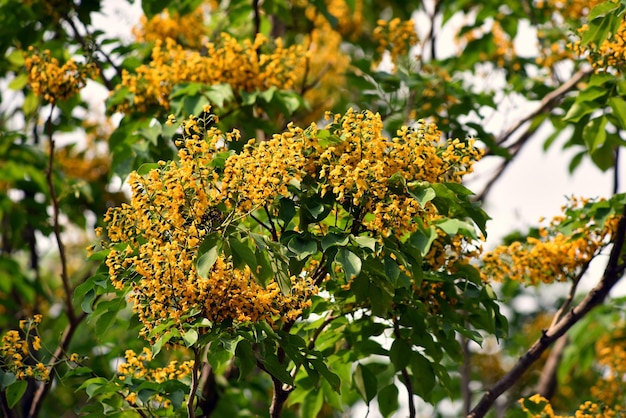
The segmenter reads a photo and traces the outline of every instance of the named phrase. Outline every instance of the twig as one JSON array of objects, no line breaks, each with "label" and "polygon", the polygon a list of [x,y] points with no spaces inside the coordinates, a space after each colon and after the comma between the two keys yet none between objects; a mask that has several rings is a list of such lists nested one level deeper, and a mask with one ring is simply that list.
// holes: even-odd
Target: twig
[{"label": "twig", "polygon": [[[59,361],[67,350],[74,333],[82,320],[86,317],[86,313],[83,312],[80,316],[76,317],[74,322],[69,322],[62,334],[61,339],[48,364],[51,364],[50,376],[54,375],[54,370]],[[51,387],[54,379],[51,377],[48,381],[40,383],[33,397],[28,413],[25,418],[33,418],[37,417],[47,393]]]},{"label": "twig", "polygon": [[471,407],[471,393],[470,388],[471,374],[471,353],[469,349],[469,341],[467,337],[461,336],[461,344],[463,359],[463,361],[460,372],[461,374],[461,388],[463,404],[463,414],[468,415]]},{"label": "twig", "polygon": [[564,335],[557,340],[552,348],[544,366],[542,369],[536,388],[535,392],[549,400],[554,393],[557,383],[557,370],[563,356],[563,352],[569,343],[567,335]]},{"label": "twig", "polygon": [[525,117],[520,119],[495,141],[500,145],[506,141],[523,125],[539,115],[553,109],[558,104],[565,94],[574,89],[581,80],[593,72],[594,71],[590,68],[578,70],[568,81],[565,82],[553,91],[547,94],[540,102],[539,106]]},{"label": "twig", "polygon": [[479,418],[485,416],[497,398],[517,382],[525,372],[541,355],[550,345],[563,335],[592,309],[602,303],[610,291],[622,276],[626,265],[621,255],[626,237],[626,206],[625,206],[617,227],[610,256],[602,278],[599,282],[587,295],[582,301],[568,312],[555,324],[548,329],[543,331],[542,336],[531,346],[527,352],[520,357],[514,367],[505,375],[490,389],[484,394],[478,403],[469,414],[467,418]]},{"label": "twig", "polygon": [[48,166],[46,172],[46,178],[49,190],[52,209],[52,224],[58,248],[61,266],[61,278],[63,287],[65,294],[65,310],[71,325],[76,319],[71,297],[72,297],[72,289],[70,285],[65,248],[64,244],[62,240],[59,222],[59,206],[52,177],[55,147],[55,143],[52,130],[52,117],[55,105],[51,105],[50,114],[45,124],[46,133],[49,140],[49,153]]},{"label": "twig", "polygon": [[617,194],[619,190],[619,164],[620,152],[620,148],[619,146],[615,148],[614,154],[614,158],[613,177],[613,194]]},{"label": "twig", "polygon": [[[587,76],[592,73],[591,68],[577,71],[570,79],[548,94],[543,98],[537,108],[526,116],[520,119],[495,140],[498,145],[502,145],[506,142],[525,124],[537,116],[544,113],[551,111],[569,91],[573,90],[580,81]],[[529,126],[523,134],[512,144],[506,147],[511,154],[511,158],[504,160],[497,169],[495,173],[487,183],[483,189],[483,191],[476,196],[475,200],[479,201],[484,200],[492,187],[512,161],[514,156],[518,154],[522,148],[534,134],[539,127]],[[485,155],[493,155],[493,151],[488,150]]]},{"label": "twig", "polygon": [[259,0],[253,0],[252,4],[253,10],[254,33],[254,39],[260,32],[260,28],[261,22],[259,4]]},{"label": "twig", "polygon": [[[402,367],[401,372],[402,380],[407,390],[408,397],[409,417],[414,418],[416,417],[416,409],[414,399],[414,393],[411,380],[406,367]],[[397,339],[401,339],[400,330],[398,322],[396,317],[394,316],[393,320],[394,332],[394,337]]]},{"label": "twig", "polygon": [[[78,30],[71,17],[65,16],[64,20],[68,23],[72,30],[75,38],[80,44],[84,51],[88,51],[93,48],[89,44],[87,40],[82,36]],[[113,91],[115,87],[111,81],[105,77],[104,73],[104,69],[102,63],[96,59],[93,60],[99,70],[100,76],[104,85],[109,91]],[[121,72],[117,66],[113,62],[108,55],[103,52],[100,48],[96,46],[95,49],[102,54],[107,61],[116,71],[119,76],[121,76]],[[85,25],[84,27],[87,33],[87,29]]]},{"label": "twig", "polygon": [[194,351],[194,363],[192,371],[192,382],[188,398],[187,405],[187,412],[189,418],[195,418],[195,405],[196,392],[198,387],[199,379],[199,367],[201,363],[200,359],[201,355],[200,354],[201,350],[195,346]]}]

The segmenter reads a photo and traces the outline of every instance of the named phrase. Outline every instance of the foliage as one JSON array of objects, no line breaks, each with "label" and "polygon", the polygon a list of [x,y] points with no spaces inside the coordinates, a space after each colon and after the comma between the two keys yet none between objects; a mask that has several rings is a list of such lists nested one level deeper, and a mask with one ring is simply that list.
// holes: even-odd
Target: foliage
[{"label": "foliage", "polygon": [[[117,38],[93,24],[106,10],[104,2],[6,0],[0,6],[3,94],[0,143],[0,405],[6,417],[100,416],[341,416],[365,407],[387,417],[402,411],[416,417],[419,409],[439,416],[619,416],[624,413],[624,299],[608,296],[625,271],[626,195],[619,192],[619,157],[626,125],[626,81],[623,75],[626,4],[618,1],[427,1],[418,5],[396,0],[291,0],[257,1],[145,0],[130,41]],[[543,145],[576,149],[569,171],[588,158],[601,171],[613,171],[613,196],[570,197],[561,214],[545,226],[511,234],[503,245],[483,252],[489,217],[484,208],[492,185],[538,133],[551,130]],[[499,115],[509,99],[536,103],[536,110],[504,127],[487,123],[486,115]],[[485,158],[500,164],[482,190],[470,190],[463,184]],[[594,263],[604,263],[604,272],[592,289],[578,289]],[[539,296],[558,281],[568,291],[549,303]],[[537,46],[531,54],[519,52],[519,40],[536,36]],[[518,309],[520,299],[535,297],[537,310]],[[454,46],[446,42],[447,33],[455,33]]]}]

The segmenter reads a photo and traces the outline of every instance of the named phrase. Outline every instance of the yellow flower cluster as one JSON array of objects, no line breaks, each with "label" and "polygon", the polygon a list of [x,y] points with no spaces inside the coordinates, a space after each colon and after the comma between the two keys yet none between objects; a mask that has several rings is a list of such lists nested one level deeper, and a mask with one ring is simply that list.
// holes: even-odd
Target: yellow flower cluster
[{"label": "yellow flower cluster", "polygon": [[[580,405],[573,416],[560,415],[556,414],[550,402],[545,398],[540,395],[536,394],[527,398],[523,398],[519,400],[522,410],[527,413],[529,417],[536,418],[611,418],[624,417],[624,408],[618,405],[614,408],[605,404],[587,401]],[[529,408],[528,401],[537,405],[543,405],[543,409],[537,413],[532,413]]]},{"label": "yellow flower cluster", "polygon": [[[119,289],[129,286],[132,290],[130,298],[144,326],[142,334],[146,335],[161,322],[174,319],[182,322],[185,315],[194,312],[216,323],[227,320],[240,321],[275,321],[285,319],[294,320],[310,302],[309,298],[315,289],[307,278],[292,277],[292,293],[285,296],[273,281],[264,288],[257,283],[249,268],[236,269],[229,258],[219,257],[206,279],[196,273],[195,262],[199,246],[210,232],[220,233],[227,224],[233,221],[234,213],[225,207],[238,207],[237,202],[228,201],[230,180],[221,180],[209,166],[215,154],[222,149],[218,145],[235,134],[224,135],[214,127],[204,131],[202,120],[192,118],[183,124],[183,139],[178,142],[180,149],[178,162],[161,162],[159,168],[151,170],[145,177],[133,172],[129,180],[132,190],[132,203],[110,209],[105,216],[110,252],[106,260],[112,282]],[[254,185],[237,185],[234,198],[246,203],[251,200],[245,193],[253,193]]]},{"label": "yellow flower cluster", "polygon": [[393,64],[397,63],[398,57],[405,55],[409,52],[410,47],[418,44],[418,37],[415,28],[415,23],[411,20],[403,21],[399,18],[395,18],[390,21],[381,19],[377,21],[377,26],[373,32],[373,39],[377,45],[377,51],[380,56],[386,51],[389,51]]},{"label": "yellow flower cluster", "polygon": [[[175,360],[169,362],[166,367],[151,368],[147,365],[152,359],[152,354],[150,349],[144,348],[140,354],[135,353],[134,350],[126,350],[125,355],[126,362],[118,365],[118,379],[124,381],[128,376],[132,379],[141,379],[157,383],[162,383],[169,380],[182,380],[193,374],[194,361],[190,360],[180,363]],[[172,404],[170,400],[157,393],[149,397],[148,401],[152,407],[168,407]],[[124,389],[125,400],[132,404],[138,404],[143,402],[138,400],[138,393],[128,389]]]},{"label": "yellow flower cluster", "polygon": [[54,103],[58,101],[67,99],[75,95],[86,85],[87,79],[98,77],[99,71],[94,62],[83,63],[77,63],[72,59],[68,60],[65,64],[61,65],[57,59],[51,56],[50,50],[36,51],[31,45],[25,58],[25,63],[28,79],[28,84],[34,93],[50,103]]},{"label": "yellow flower cluster", "polygon": [[16,330],[10,330],[1,338],[0,353],[0,369],[14,374],[19,381],[28,378],[32,378],[45,381],[49,379],[49,371],[48,367],[37,359],[33,352],[41,350],[41,342],[40,338],[36,333],[37,325],[42,321],[42,316],[38,314],[31,319],[20,321],[20,331]]},{"label": "yellow flower cluster", "polygon": [[[620,73],[626,63],[626,20],[622,16],[622,20],[616,33],[612,34],[598,46],[592,42],[583,46],[579,40],[570,45],[573,50],[581,56],[586,56],[589,63],[593,66],[596,71],[606,71],[611,69]],[[580,37],[589,30],[589,26],[585,24],[578,30]]]},{"label": "yellow flower cluster", "polygon": [[386,235],[393,232],[398,235],[415,230],[414,216],[420,216],[426,222],[437,217],[434,207],[428,204],[422,209],[415,200],[396,190],[393,181],[394,175],[399,175],[408,182],[419,181],[435,183],[443,181],[460,182],[464,175],[472,171],[473,163],[481,157],[481,151],[475,148],[473,139],[462,140],[456,139],[441,143],[441,134],[433,124],[419,123],[415,129],[404,127],[397,132],[397,136],[390,139],[385,137],[380,116],[367,111],[360,113],[349,110],[344,116],[336,115],[333,124],[337,129],[330,132],[344,139],[339,143],[324,150],[319,158],[321,169],[319,176],[324,182],[322,190],[332,192],[340,202],[347,198],[354,205],[361,205],[366,212],[374,214],[372,218],[365,218],[364,225],[370,230]]},{"label": "yellow flower cluster", "polygon": [[[464,175],[472,171],[473,163],[481,157],[481,151],[475,148],[473,139],[441,141],[441,134],[433,124],[420,123],[415,130],[405,127],[397,132],[398,136],[390,139],[385,136],[380,116],[369,111],[357,112],[351,109],[344,115],[335,115],[329,129],[321,133],[315,123],[305,130],[291,125],[286,132],[258,145],[251,141],[242,153],[229,158],[224,173],[225,192],[230,200],[239,202],[239,211],[247,212],[270,203],[279,195],[287,196],[289,182],[302,180],[304,175],[311,175],[320,181],[323,194],[332,193],[339,203],[360,206],[365,214],[363,225],[370,231],[386,236],[393,233],[399,236],[415,230],[416,224],[413,220],[417,215],[430,221],[437,217],[435,207],[428,203],[424,209],[393,180],[399,175],[407,182],[417,181],[434,182],[460,182]],[[330,141],[329,145],[322,145],[325,140]]]},{"label": "yellow flower cluster", "polygon": [[[507,246],[501,246],[483,255],[481,272],[485,280],[493,280],[497,281],[514,280],[530,285],[537,285],[542,282],[549,283],[575,279],[582,267],[598,254],[608,243],[608,239],[616,227],[616,218],[611,218],[601,229],[591,218],[585,226],[566,234],[556,231],[555,227],[564,219],[561,215],[552,220],[550,227],[540,229],[540,238],[528,237],[525,242],[517,241]],[[571,205],[575,207],[586,201],[572,200]]]},{"label": "yellow flower cluster", "polygon": [[179,83],[194,82],[210,85],[229,83],[234,91],[245,91],[266,90],[271,87],[277,87],[283,89],[293,89],[296,85],[298,69],[304,68],[308,54],[301,45],[285,47],[279,38],[272,45],[263,35],[258,34],[254,41],[245,40],[241,43],[227,33],[222,33],[219,43],[206,43],[206,53],[185,49],[170,38],[155,41],[150,63],[137,68],[134,75],[125,70],[122,75],[122,82],[117,89],[126,88],[133,96],[132,103],[123,102],[114,110],[124,112],[131,110],[135,112],[145,112],[149,106],[157,105],[165,109],[169,109],[169,96],[174,86]]},{"label": "yellow flower cluster", "polygon": [[176,13],[171,14],[166,10],[154,16],[149,21],[145,15],[141,16],[139,26],[134,27],[132,32],[138,42],[154,42],[158,40],[164,40],[168,38],[175,40],[180,44],[193,49],[201,49],[205,42],[207,41],[208,29],[204,22],[205,9],[204,5],[202,5],[189,14],[181,15]]},{"label": "yellow flower cluster", "polygon": [[[557,63],[566,60],[574,59],[575,55],[567,41],[567,34],[563,29],[571,25],[579,25],[582,19],[586,17],[591,9],[603,0],[541,0],[536,3],[536,7],[539,12],[544,14],[546,21],[538,30],[537,35],[539,42],[539,53],[536,59],[536,63],[541,66],[550,69]],[[564,25],[564,22],[569,23]]]},{"label": "yellow flower cluster", "polygon": [[152,360],[152,351],[148,348],[143,348],[142,353],[138,354],[131,350],[125,350],[125,356],[126,362],[118,365],[119,380],[125,380],[126,377],[137,378],[158,383],[162,383],[168,380],[182,380],[193,373],[194,360],[190,360],[180,363],[175,360],[170,361],[166,367],[150,368],[146,364]]}]

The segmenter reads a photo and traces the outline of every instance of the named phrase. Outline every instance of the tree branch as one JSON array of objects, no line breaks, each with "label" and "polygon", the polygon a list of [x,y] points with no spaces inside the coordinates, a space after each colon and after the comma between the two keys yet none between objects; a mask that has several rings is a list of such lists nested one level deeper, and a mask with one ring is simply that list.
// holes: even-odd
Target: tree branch
[{"label": "tree branch", "polygon": [[541,372],[535,391],[538,394],[549,400],[553,395],[557,385],[557,370],[562,358],[563,353],[569,342],[566,334],[557,340],[551,350],[544,366]]},{"label": "tree branch", "polygon": [[51,366],[50,374],[51,378],[45,382],[39,382],[39,385],[35,393],[28,413],[24,418],[33,418],[37,417],[39,413],[44,400],[53,383],[54,377],[54,371],[59,361],[67,350],[71,340],[78,326],[87,315],[83,312],[80,316],[76,317],[74,322],[68,323],[61,337],[61,339],[49,362]]},{"label": "tree branch", "polygon": [[[548,94],[541,100],[538,107],[533,111],[524,117],[520,119],[495,140],[498,145],[502,145],[506,142],[524,125],[539,115],[550,111],[559,103],[566,94],[575,88],[579,82],[592,73],[592,69],[589,68],[577,71],[570,79]],[[489,192],[492,187],[512,161],[514,156],[517,155],[522,148],[534,134],[538,127],[529,126],[523,134],[513,143],[506,147],[511,154],[511,158],[504,160],[496,170],[496,172],[487,183],[482,192],[476,196],[476,200],[483,200]],[[488,150],[484,156],[493,155],[493,151]]]},{"label": "tree branch", "polygon": [[72,289],[70,284],[65,248],[64,244],[61,237],[61,233],[59,221],[59,213],[60,211],[52,176],[53,172],[53,168],[55,147],[55,143],[52,130],[52,118],[54,107],[52,104],[49,116],[45,124],[46,131],[49,141],[49,151],[48,166],[46,172],[46,179],[49,190],[52,209],[52,225],[58,248],[61,266],[61,279],[65,295],[65,310],[71,325],[76,321],[75,313],[72,302]]},{"label": "tree branch", "polygon": [[199,367],[201,363],[200,359],[201,355],[200,356],[201,350],[197,346],[194,350],[194,364],[192,370],[192,382],[187,403],[187,413],[189,418],[195,418],[195,405],[196,392],[198,388],[199,378]]},{"label": "tree branch", "polygon": [[483,396],[468,416],[468,418],[477,418],[485,416],[497,398],[510,388],[541,355],[550,345],[563,335],[592,309],[602,303],[610,291],[622,276],[625,268],[622,252],[624,248],[624,242],[626,238],[626,206],[625,206],[614,235],[613,246],[609,259],[602,278],[596,286],[587,295],[581,302],[564,315],[561,320],[551,326],[548,330],[544,330],[541,337],[533,344],[527,352],[520,357],[514,367],[489,390]]},{"label": "tree branch", "polygon": [[[407,390],[408,397],[409,417],[414,418],[416,417],[416,409],[414,399],[414,393],[411,380],[406,367],[403,367],[401,370],[402,381],[405,386]],[[396,317],[394,315],[393,319],[394,333],[394,337],[397,339],[401,339],[400,330],[398,322]]]},{"label": "tree branch", "polygon": [[[91,46],[85,37],[81,35],[71,17],[65,15],[64,19],[69,25],[72,30],[74,37],[80,44],[84,51],[96,50],[102,55],[112,68],[114,68],[117,74],[121,77],[121,72],[120,70],[106,53],[105,53],[95,44]],[[104,68],[101,62],[94,58],[93,61],[99,69],[101,79],[107,90],[112,91],[116,88],[111,81],[104,76]],[[87,27],[84,24],[83,26],[88,35]]]}]

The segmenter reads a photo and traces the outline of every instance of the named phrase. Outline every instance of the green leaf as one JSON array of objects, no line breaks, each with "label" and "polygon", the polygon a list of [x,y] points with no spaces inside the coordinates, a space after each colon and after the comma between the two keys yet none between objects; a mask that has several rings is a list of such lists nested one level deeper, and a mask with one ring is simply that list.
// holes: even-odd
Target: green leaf
[{"label": "green leaf", "polygon": [[263,356],[260,360],[269,374],[278,379],[282,382],[293,386],[293,379],[290,374],[286,371],[285,366],[278,361],[274,354]]},{"label": "green leaf", "polygon": [[324,397],[323,391],[319,390],[311,390],[306,394],[300,407],[300,412],[299,416],[303,418],[316,418],[321,410],[323,405]]},{"label": "green leaf", "polygon": [[205,93],[205,95],[211,103],[220,108],[223,108],[225,103],[230,102],[234,100],[234,93],[232,87],[229,83],[222,83],[224,84],[215,85],[211,85]]},{"label": "green leaf", "polygon": [[349,240],[348,235],[341,235],[333,233],[329,233],[323,237],[321,243],[322,251],[326,251],[329,248],[335,246],[344,246],[348,244]]},{"label": "green leaf", "polygon": [[9,408],[13,408],[20,400],[24,394],[26,390],[28,382],[25,380],[17,380],[8,386],[5,392],[7,401]]},{"label": "green leaf", "polygon": [[621,129],[626,129],[626,101],[620,97],[612,97],[607,100],[612,110],[612,114],[615,116],[619,123]]},{"label": "green leaf", "polygon": [[413,352],[411,345],[404,340],[400,338],[396,338],[392,344],[389,354],[390,359],[396,370],[399,371],[403,369],[408,366],[411,356]]},{"label": "green leaf", "polygon": [[317,253],[317,242],[313,240],[310,233],[307,238],[306,234],[299,234],[294,236],[288,241],[287,248],[295,253],[298,259],[302,260],[311,255]]},{"label": "green leaf", "polygon": [[613,21],[617,18],[615,15],[609,14],[611,15],[605,15],[596,19],[592,20],[588,23],[588,29],[583,35],[580,43],[584,46],[590,43],[597,45],[601,45],[607,38],[610,32],[613,25]]},{"label": "green leaf", "polygon": [[353,236],[352,239],[359,247],[368,249],[372,251],[373,252],[375,252],[376,248],[376,244],[377,242],[376,238],[365,236]]},{"label": "green leaf", "polygon": [[232,253],[233,259],[233,263],[235,266],[239,266],[244,262],[253,272],[258,268],[257,258],[255,255],[253,250],[246,243],[239,239],[235,235],[228,238],[228,243]]},{"label": "green leaf", "polygon": [[398,388],[393,384],[384,387],[378,394],[378,402],[380,413],[386,418],[392,416],[392,414],[398,410],[399,406],[399,393]]},{"label": "green leaf", "polygon": [[342,267],[346,275],[346,279],[348,280],[359,275],[362,265],[362,260],[355,254],[349,250],[345,248],[340,248],[337,253],[335,257],[335,262],[339,263]]},{"label": "green leaf", "polygon": [[580,102],[576,101],[568,111],[563,119],[563,120],[576,123],[580,121],[583,117],[591,113],[599,108],[599,105],[593,102],[586,101],[584,102]]},{"label": "green leaf", "polygon": [[437,232],[435,227],[431,225],[428,229],[424,230],[420,229],[412,234],[409,239],[410,244],[419,249],[422,256],[425,256],[430,250],[431,245],[437,237]]},{"label": "green leaf", "polygon": [[606,125],[608,120],[606,116],[602,115],[589,121],[585,126],[582,133],[583,139],[586,145],[588,150],[592,153],[597,149],[603,145],[606,140]]},{"label": "green leaf", "polygon": [[14,374],[10,372],[5,372],[4,370],[0,369],[0,390],[4,390],[7,387],[12,384],[17,380],[15,374]]},{"label": "green leaf", "polygon": [[365,364],[358,363],[353,376],[353,382],[354,386],[363,399],[368,405],[373,400],[377,393],[378,387],[377,377]]},{"label": "green leaf", "polygon": [[434,190],[430,187],[420,187],[418,186],[414,187],[410,187],[413,185],[409,183],[410,189],[409,193],[415,198],[422,208],[424,208],[426,204],[435,198],[436,194]]},{"label": "green leaf", "polygon": [[235,352],[235,361],[240,370],[239,380],[244,379],[256,368],[256,357],[249,341],[243,338],[237,345]]},{"label": "green leaf", "polygon": [[606,1],[600,3],[593,7],[593,8],[589,14],[588,20],[591,21],[599,17],[602,17],[616,9],[620,6],[619,2]]},{"label": "green leaf", "polygon": [[8,86],[11,90],[15,90],[16,91],[20,90],[26,86],[28,78],[26,74],[22,73],[23,74],[20,74],[12,80],[11,81]]},{"label": "green leaf", "polygon": [[[424,356],[417,352],[412,352],[410,363],[413,378],[412,380],[416,394],[423,398],[424,400],[428,401],[429,395],[434,387],[436,382],[433,368],[431,364]],[[445,345],[445,342],[440,343]]]},{"label": "green leaf", "polygon": [[155,170],[159,168],[159,164],[157,163],[144,163],[136,170],[138,175],[143,176],[147,175],[150,171]]},{"label": "green leaf", "polygon": [[331,371],[323,360],[312,358],[308,361],[318,373],[319,372],[322,376],[330,385],[333,390],[338,393],[340,392],[341,382],[339,376]]},{"label": "green leaf", "polygon": [[198,275],[202,278],[207,278],[212,268],[216,261],[221,250],[221,246],[222,242],[219,233],[213,232],[206,236],[201,245],[199,246],[196,258],[196,270]]},{"label": "green leaf", "polygon": [[195,344],[198,340],[198,332],[194,329],[193,328],[185,331],[183,335],[183,340],[185,343],[186,347],[190,347]]},{"label": "green leaf", "polygon": [[397,262],[389,256],[385,256],[384,261],[384,267],[386,279],[391,283],[394,287],[397,286],[399,275],[400,277],[400,269]]}]

